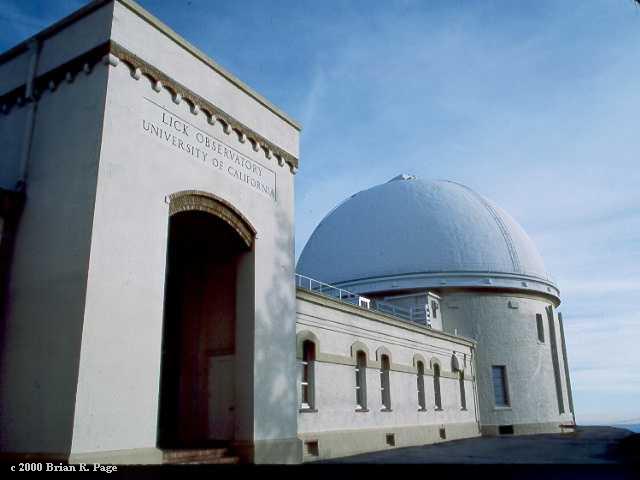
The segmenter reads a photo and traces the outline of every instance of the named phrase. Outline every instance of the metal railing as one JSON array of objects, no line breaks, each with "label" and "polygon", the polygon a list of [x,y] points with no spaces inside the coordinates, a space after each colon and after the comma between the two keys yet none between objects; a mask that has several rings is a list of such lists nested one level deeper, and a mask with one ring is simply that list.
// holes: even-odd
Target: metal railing
[{"label": "metal railing", "polygon": [[403,320],[428,326],[430,326],[427,321],[428,315],[426,307],[404,307],[387,302],[368,298],[311,278],[300,274],[295,274],[295,283],[296,287],[331,298],[335,300],[357,306],[366,309],[376,311],[397,317]]}]

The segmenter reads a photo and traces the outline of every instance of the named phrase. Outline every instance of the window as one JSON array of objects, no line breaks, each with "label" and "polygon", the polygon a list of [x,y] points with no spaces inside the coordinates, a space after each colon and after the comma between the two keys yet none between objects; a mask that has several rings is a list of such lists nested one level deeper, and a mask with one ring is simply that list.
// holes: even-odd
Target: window
[{"label": "window", "polygon": [[433,367],[434,394],[435,400],[435,406],[436,410],[442,410],[441,394],[440,389],[440,366],[436,363]]},{"label": "window", "polygon": [[382,355],[381,358],[380,381],[381,387],[381,398],[383,410],[391,410],[390,380],[390,363],[388,355]]},{"label": "window", "polygon": [[417,364],[417,382],[418,404],[418,410],[422,411],[426,410],[425,392],[424,383],[424,363],[419,361]]},{"label": "window", "polygon": [[495,405],[499,407],[508,407],[510,404],[507,387],[506,369],[505,366],[493,366],[492,371],[493,385],[494,389]]},{"label": "window", "polygon": [[467,409],[466,402],[466,398],[464,380],[464,373],[463,371],[459,371],[459,381],[460,395],[461,407],[462,411]]},{"label": "window", "polygon": [[314,386],[315,354],[315,344],[309,340],[303,341],[303,358],[301,364],[302,369],[301,382],[301,409],[313,409],[315,404],[314,399]]},{"label": "window", "polygon": [[541,314],[536,314],[536,318],[537,330],[538,340],[543,343],[544,343],[545,339],[544,338],[544,329],[543,318]]},{"label": "window", "polygon": [[356,405],[358,410],[366,410],[366,354],[362,351],[357,351],[356,361],[355,376],[356,384],[355,388],[356,392]]}]

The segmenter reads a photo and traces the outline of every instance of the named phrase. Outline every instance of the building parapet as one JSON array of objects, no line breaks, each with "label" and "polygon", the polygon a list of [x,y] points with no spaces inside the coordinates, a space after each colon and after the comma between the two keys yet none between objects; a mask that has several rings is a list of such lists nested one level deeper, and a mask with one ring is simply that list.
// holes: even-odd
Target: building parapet
[{"label": "building parapet", "polygon": [[409,330],[419,332],[429,336],[454,342],[463,345],[475,348],[477,342],[472,339],[435,330],[423,325],[414,322],[410,322],[384,312],[363,307],[353,303],[340,300],[316,291],[312,291],[296,285],[296,295],[298,299],[307,301],[364,317],[368,319]]},{"label": "building parapet", "polygon": [[295,274],[296,287],[306,290],[346,303],[370,310],[373,310],[399,318],[403,320],[423,325],[430,329],[429,315],[426,307],[405,307],[388,302],[383,301],[362,296],[349,291],[314,279],[300,274]]}]

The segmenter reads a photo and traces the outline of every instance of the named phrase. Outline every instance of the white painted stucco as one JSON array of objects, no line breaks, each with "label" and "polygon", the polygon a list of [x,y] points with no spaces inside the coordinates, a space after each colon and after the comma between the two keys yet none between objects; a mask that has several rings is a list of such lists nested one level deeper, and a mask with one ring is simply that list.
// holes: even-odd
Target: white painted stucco
[{"label": "white painted stucco", "polygon": [[[534,296],[501,293],[456,292],[445,294],[442,301],[445,332],[457,329],[459,334],[475,339],[479,344],[476,358],[480,412],[482,425],[538,424],[554,424],[558,432],[560,423],[572,423],[572,417],[569,406],[557,312],[554,317],[561,384],[565,413],[559,413],[552,362],[548,320],[545,309],[552,302]],[[510,408],[495,407],[491,369],[492,365],[505,365],[507,370],[508,388],[511,403]],[[536,314],[542,314],[544,330],[544,342],[538,342]]]},{"label": "white painted stucco", "polygon": [[[299,412],[298,429],[301,434],[397,426],[445,425],[476,422],[475,394],[473,366],[473,346],[471,342],[435,333],[424,327],[410,325],[399,320],[384,321],[384,316],[353,307],[338,308],[334,302],[312,294],[299,293],[297,304],[297,330],[299,336],[309,331],[317,338],[315,370],[315,412]],[[367,412],[356,412],[354,365],[336,363],[342,358],[348,361],[352,355],[352,345],[357,342],[365,345],[369,352],[368,361],[374,363],[367,370]],[[379,359],[376,353],[382,347],[390,352],[391,412],[383,411],[380,390],[380,372]],[[461,359],[466,358],[465,385],[466,410],[462,410],[457,373],[452,372],[452,357],[455,351]],[[424,378],[426,410],[419,412],[417,394],[417,374],[414,361],[416,354],[423,359],[426,374]],[[435,359],[441,366],[441,387],[442,411],[435,410],[434,387],[430,366]]]},{"label": "white painted stucco", "polygon": [[[71,445],[80,344],[84,313],[84,306],[101,133],[107,78],[107,68],[99,68],[89,74],[81,73],[74,76],[72,82],[59,84],[54,92],[45,91],[38,101],[28,166],[26,200],[16,237],[7,301],[8,305],[2,341],[0,404],[3,447],[19,451],[67,453]],[[17,180],[22,151],[22,135],[17,141],[7,134],[13,129],[20,134],[27,128],[25,111],[29,106],[15,107],[1,117],[3,145],[7,145],[7,155],[2,155],[2,171],[14,171],[6,180],[13,188]]]},{"label": "white painted stucco", "polygon": [[[237,381],[253,385],[244,393],[254,398],[245,402],[245,416],[240,411],[236,440],[248,441],[292,439],[296,436],[295,407],[295,354],[289,347],[294,339],[293,290],[293,176],[289,167],[252,149],[249,142],[241,143],[235,133],[224,134],[221,124],[210,125],[204,114],[194,114],[187,102],[175,103],[171,92],[165,89],[157,92],[148,78],[133,79],[131,67],[122,62],[110,69],[94,217],[83,338],[72,451],[76,452],[155,447],[168,217],[168,195],[185,190],[197,190],[213,194],[234,206],[257,231],[254,254],[255,266],[253,351],[246,353],[254,358],[250,376],[238,376]],[[144,130],[143,120],[161,125],[163,112],[189,124],[191,139],[196,129],[230,146],[275,173],[278,197],[274,200],[231,178],[215,166],[178,149],[171,143]],[[151,44],[159,52],[173,49],[172,41],[164,35],[151,42],[137,37],[138,20],[132,11],[123,8],[116,19],[121,36],[127,24],[133,31],[126,47],[149,49]],[[237,89],[229,94],[235,104],[242,106],[240,121],[247,122],[255,115],[264,114],[262,106]],[[199,61],[193,60],[194,68],[184,68],[183,64],[165,65],[167,75],[192,75],[195,83],[202,82]],[[292,127],[280,122],[280,129],[270,129],[275,141],[292,136]],[[206,79],[212,83],[219,82],[216,73],[208,68]],[[262,368],[268,359],[279,367],[271,369]]]},{"label": "white painted stucco", "polygon": [[[240,283],[246,290],[246,301],[239,301],[238,344],[235,441],[251,449],[256,463],[299,461],[296,419],[295,311],[293,222],[294,168],[230,130],[224,131],[221,123],[210,124],[205,115],[166,89],[137,74],[132,66],[111,55],[104,58],[87,57],[87,63],[60,65],[93,49],[101,41],[118,39],[133,54],[230,115],[240,125],[247,125],[264,138],[297,156],[299,129],[256,97],[204,62],[171,35],[157,33],[165,26],[154,24],[136,4],[105,3],[63,22],[53,31],[36,38],[42,43],[35,78],[59,67],[64,71],[32,104],[37,107],[27,171],[27,200],[16,243],[2,365],[2,448],[12,451],[47,452],[73,456],[114,451],[150,451],[156,446],[169,195],[186,190],[199,190],[229,203],[257,231],[252,252],[247,256],[254,264],[241,267]],[[276,191],[270,197],[211,164],[195,157],[144,130],[143,120],[160,124],[162,112],[180,117],[193,133],[196,129],[270,171],[269,181]],[[16,104],[0,116],[0,132],[9,155],[3,157],[2,187],[14,188],[19,178],[25,126],[24,108]],[[1,86],[6,90],[29,81],[25,70],[30,49],[5,60],[0,69],[15,76]]]},{"label": "white painted stucco", "polygon": [[236,85],[213,70],[209,64],[197,59],[180,43],[170,40],[164,32],[156,26],[160,23],[156,18],[153,25],[132,11],[127,2],[123,3],[116,2],[114,9],[114,20],[111,35],[112,39],[164,72],[169,73],[175,80],[205,97],[229,114],[273,141],[297,158],[299,153],[298,138],[298,130],[264,105],[249,96]]}]

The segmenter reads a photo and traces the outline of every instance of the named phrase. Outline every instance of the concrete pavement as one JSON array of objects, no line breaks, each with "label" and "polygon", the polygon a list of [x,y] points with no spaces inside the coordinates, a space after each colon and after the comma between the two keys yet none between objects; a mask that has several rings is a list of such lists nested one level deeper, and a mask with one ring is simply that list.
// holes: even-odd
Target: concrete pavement
[{"label": "concrete pavement", "polygon": [[619,447],[621,441],[634,433],[625,429],[609,427],[578,427],[576,433],[517,436],[483,437],[451,441],[438,444],[387,450],[322,461],[314,463],[325,463],[411,464],[439,463],[454,464],[614,464],[623,462]]}]

